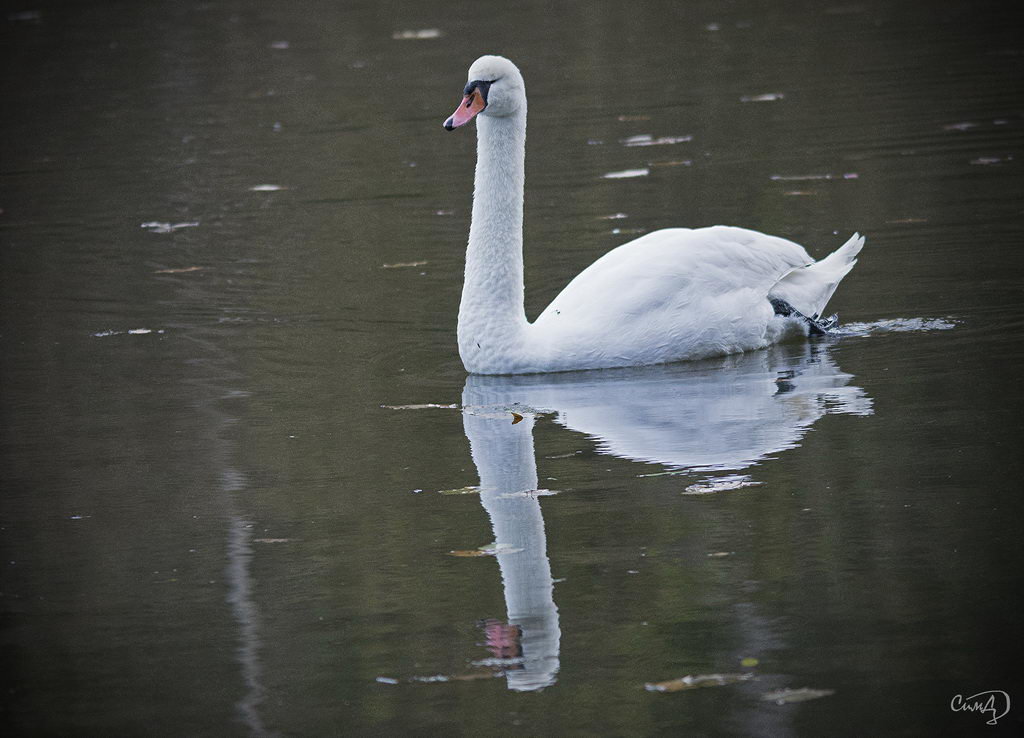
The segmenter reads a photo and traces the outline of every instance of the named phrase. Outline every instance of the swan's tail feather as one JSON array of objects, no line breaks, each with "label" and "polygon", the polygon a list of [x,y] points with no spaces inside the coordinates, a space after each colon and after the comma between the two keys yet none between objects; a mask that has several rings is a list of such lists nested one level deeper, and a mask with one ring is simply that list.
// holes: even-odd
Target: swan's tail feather
[{"label": "swan's tail feather", "polygon": [[825,258],[808,266],[796,269],[789,273],[772,288],[769,297],[783,300],[805,315],[816,320],[822,315],[825,307],[841,281],[857,262],[856,258],[864,244],[865,238],[856,232],[845,244]]}]

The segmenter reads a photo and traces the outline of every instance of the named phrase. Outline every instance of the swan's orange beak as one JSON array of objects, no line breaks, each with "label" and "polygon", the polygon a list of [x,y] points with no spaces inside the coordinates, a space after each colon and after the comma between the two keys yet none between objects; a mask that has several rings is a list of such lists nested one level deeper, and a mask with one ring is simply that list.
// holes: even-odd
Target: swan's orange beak
[{"label": "swan's orange beak", "polygon": [[464,97],[462,101],[456,110],[442,125],[445,129],[450,131],[467,123],[486,107],[486,103],[479,90],[475,89]]}]

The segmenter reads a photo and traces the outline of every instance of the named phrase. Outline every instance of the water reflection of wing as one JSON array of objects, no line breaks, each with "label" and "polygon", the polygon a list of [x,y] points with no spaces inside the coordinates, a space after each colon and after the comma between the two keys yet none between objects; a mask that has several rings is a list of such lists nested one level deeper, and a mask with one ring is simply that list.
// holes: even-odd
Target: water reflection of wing
[{"label": "water reflection of wing", "polygon": [[824,345],[796,344],[709,361],[630,369],[509,377],[470,376],[465,393],[494,405],[519,403],[534,409],[555,412],[559,423],[596,439],[599,450],[620,457],[698,471],[742,469],[778,451],[795,447],[814,422],[827,413],[871,414],[872,403],[861,388],[848,385],[853,376],[839,371]]},{"label": "water reflection of wing", "polygon": [[[480,479],[481,501],[491,519],[505,596],[509,628],[501,629],[496,623],[489,626],[490,631],[517,634],[519,658],[509,662],[506,674],[508,688],[519,691],[537,690],[555,683],[559,664],[559,648],[560,636],[558,612],[553,599],[553,585],[539,500],[530,493],[536,490],[538,482],[532,436],[533,418],[527,418],[513,426],[509,412],[493,413],[469,411],[464,414],[464,427]],[[487,404],[484,398],[467,388],[463,398],[464,406]]]}]

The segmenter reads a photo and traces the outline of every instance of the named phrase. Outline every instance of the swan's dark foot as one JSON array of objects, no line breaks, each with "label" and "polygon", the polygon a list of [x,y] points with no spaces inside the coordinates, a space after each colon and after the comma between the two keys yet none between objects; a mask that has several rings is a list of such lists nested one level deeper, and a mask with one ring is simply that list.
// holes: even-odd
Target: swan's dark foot
[{"label": "swan's dark foot", "polygon": [[834,314],[826,318],[819,318],[818,321],[826,332],[832,332],[839,324],[839,319],[838,314]]},{"label": "swan's dark foot", "polygon": [[786,317],[796,317],[807,323],[811,335],[828,335],[838,324],[838,315],[835,314],[823,319],[812,318],[802,313],[784,300],[776,297],[769,297],[769,301],[774,309],[775,314]]}]

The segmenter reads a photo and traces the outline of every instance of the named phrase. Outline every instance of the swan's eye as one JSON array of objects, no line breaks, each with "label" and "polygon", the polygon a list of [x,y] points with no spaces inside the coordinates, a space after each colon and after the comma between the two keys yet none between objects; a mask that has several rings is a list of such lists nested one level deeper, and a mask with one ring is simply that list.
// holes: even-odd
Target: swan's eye
[{"label": "swan's eye", "polygon": [[463,94],[469,96],[475,94],[479,95],[482,103],[486,105],[489,90],[492,84],[498,80],[491,81],[473,80],[465,86]]}]

